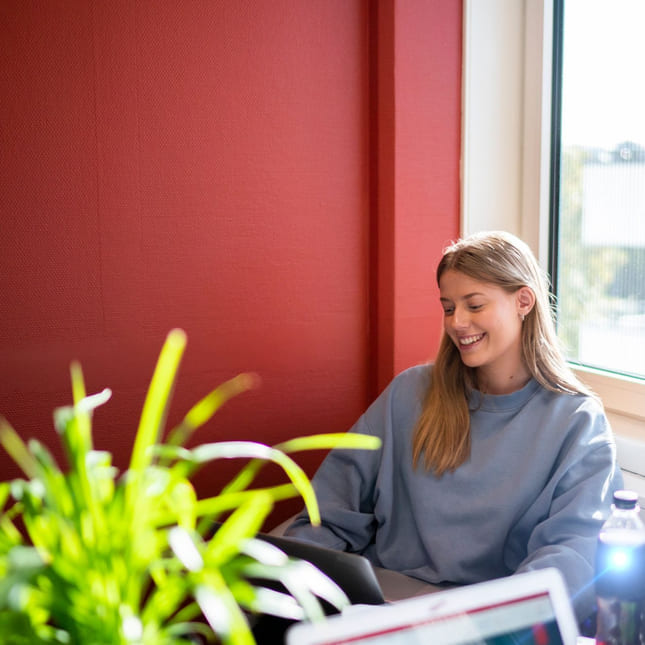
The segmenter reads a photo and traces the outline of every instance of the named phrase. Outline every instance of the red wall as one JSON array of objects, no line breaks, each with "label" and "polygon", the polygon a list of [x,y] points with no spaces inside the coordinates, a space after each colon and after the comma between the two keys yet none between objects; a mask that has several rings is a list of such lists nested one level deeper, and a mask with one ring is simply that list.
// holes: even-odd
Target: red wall
[{"label": "red wall", "polygon": [[[442,246],[458,233],[460,120],[461,2],[457,0],[227,0],[218,2],[42,0],[6,0],[0,4],[0,242],[0,412],[23,434],[56,443],[50,415],[54,407],[71,402],[67,365],[74,357],[82,362],[89,391],[111,387],[113,399],[95,414],[96,446],[113,451],[117,465],[125,466],[148,382],[166,333],[175,326],[187,330],[188,344],[169,418],[171,424],[214,385],[242,371],[253,370],[262,376],[262,387],[231,402],[200,434],[199,440],[254,439],[272,443],[298,434],[345,430],[397,371],[433,356],[441,328],[432,274]],[[199,486],[214,491],[237,465],[217,464],[201,477]],[[2,454],[0,471],[6,478],[18,473]],[[300,460],[311,473],[321,455],[309,455]]]}]

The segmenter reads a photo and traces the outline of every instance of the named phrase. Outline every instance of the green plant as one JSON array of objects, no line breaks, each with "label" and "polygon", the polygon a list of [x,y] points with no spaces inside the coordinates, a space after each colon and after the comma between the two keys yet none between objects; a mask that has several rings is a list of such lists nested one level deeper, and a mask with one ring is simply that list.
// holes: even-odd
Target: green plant
[{"label": "green plant", "polygon": [[[258,612],[298,619],[321,619],[320,597],[341,608],[348,602],[341,590],[307,563],[289,559],[274,546],[254,538],[276,501],[301,494],[314,523],[320,517],[309,479],[288,453],[306,449],[378,447],[378,439],[354,434],[319,435],[294,439],[273,447],[251,442],[206,443],[190,449],[184,446],[194,431],[208,421],[225,400],[253,386],[253,377],[245,373],[216,388],[191,409],[180,424],[162,441],[164,421],[186,338],[181,330],[172,330],[165,341],[148,390],[127,471],[120,475],[112,465],[111,454],[93,449],[91,425],[93,409],[109,400],[109,390],[87,397],[80,365],[71,363],[73,405],[55,410],[55,426],[60,434],[69,468],[64,473],[46,447],[35,439],[25,443],[5,419],[0,418],[0,442],[27,478],[0,483],[0,627],[3,643],[51,643],[88,645],[189,643],[196,637],[241,645],[254,642],[248,619]],[[214,460],[233,457],[251,458],[233,480],[215,496],[199,499],[190,480],[198,468]],[[281,486],[250,488],[261,466],[269,461],[280,465],[290,480]],[[289,593],[273,591],[252,580],[281,580]],[[221,527],[211,537],[213,520],[222,520]]]}]

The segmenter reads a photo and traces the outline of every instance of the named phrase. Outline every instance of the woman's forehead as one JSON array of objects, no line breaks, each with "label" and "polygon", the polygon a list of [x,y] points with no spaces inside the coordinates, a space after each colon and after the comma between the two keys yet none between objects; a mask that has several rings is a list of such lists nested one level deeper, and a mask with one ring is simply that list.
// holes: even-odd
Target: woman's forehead
[{"label": "woman's forehead", "polygon": [[439,281],[439,287],[441,292],[456,292],[462,297],[469,293],[484,293],[492,291],[498,291],[502,288],[492,283],[474,278],[454,269],[449,269],[443,273]]}]

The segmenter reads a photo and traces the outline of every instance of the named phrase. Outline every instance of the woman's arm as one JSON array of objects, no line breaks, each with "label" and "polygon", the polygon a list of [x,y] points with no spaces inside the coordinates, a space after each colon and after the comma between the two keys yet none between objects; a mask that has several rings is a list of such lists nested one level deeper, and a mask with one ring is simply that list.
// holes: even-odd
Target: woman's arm
[{"label": "woman's arm", "polygon": [[610,508],[613,492],[623,486],[622,474],[616,463],[615,445],[604,412],[597,415],[578,415],[576,422],[582,426],[576,434],[576,439],[568,449],[563,448],[562,458],[557,465],[554,476],[557,480],[548,516],[534,527],[527,544],[527,556],[519,566],[517,572],[552,566],[561,570],[567,583],[578,619],[581,623],[593,612],[595,604],[594,575],[594,560],[598,534]]},{"label": "woman's arm", "polygon": [[430,370],[428,365],[408,369],[398,375],[369,407],[350,431],[379,437],[382,443],[381,448],[375,451],[357,450],[334,450],[330,452],[313,478],[313,483],[321,510],[322,526],[316,528],[310,524],[306,512],[301,513],[285,534],[336,549],[361,553],[374,541],[376,528],[375,507],[384,491],[378,487],[384,484],[388,495],[393,494],[392,471],[395,451],[404,443],[407,447],[428,383]]},{"label": "woman's arm", "polygon": [[[316,473],[312,481],[320,508],[322,522],[321,526],[314,526],[310,523],[308,513],[304,509],[285,532],[286,536],[297,538],[342,551],[361,552],[372,540],[375,531],[373,510],[372,495],[378,460],[378,455],[370,454],[366,451],[354,450],[332,450],[327,456]],[[351,431],[366,434],[362,417]]]}]

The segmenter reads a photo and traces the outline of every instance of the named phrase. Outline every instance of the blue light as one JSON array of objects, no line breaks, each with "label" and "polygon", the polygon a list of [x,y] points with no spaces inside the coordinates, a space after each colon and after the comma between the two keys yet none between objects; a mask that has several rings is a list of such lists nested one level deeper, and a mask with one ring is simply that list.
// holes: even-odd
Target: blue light
[{"label": "blue light", "polygon": [[613,549],[609,557],[610,563],[610,567],[617,569],[623,569],[627,568],[630,564],[630,560],[629,553],[626,549]]}]

